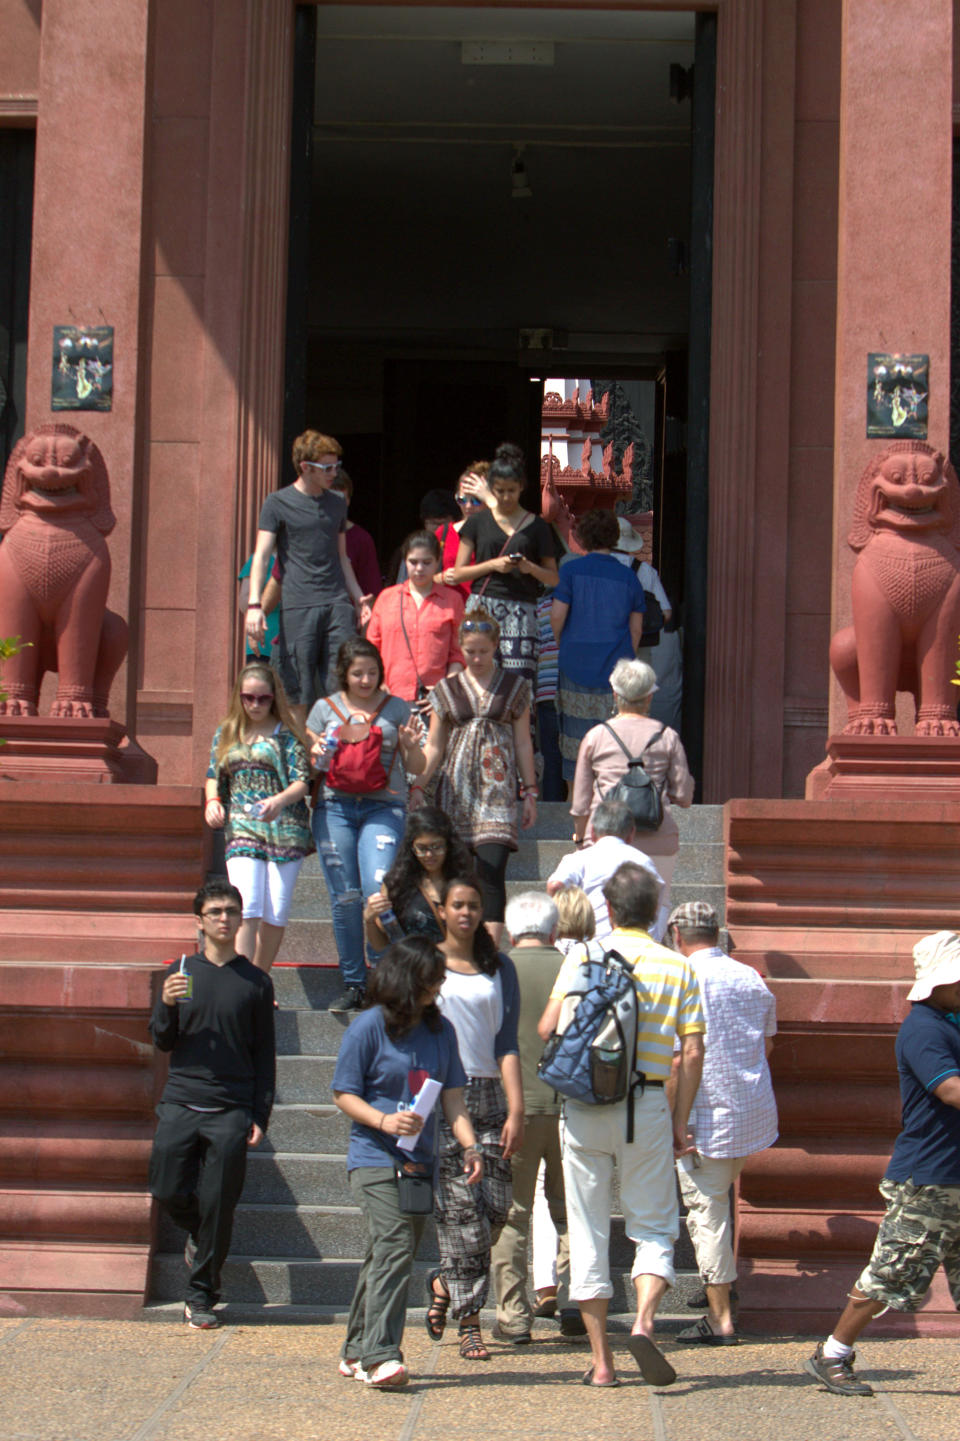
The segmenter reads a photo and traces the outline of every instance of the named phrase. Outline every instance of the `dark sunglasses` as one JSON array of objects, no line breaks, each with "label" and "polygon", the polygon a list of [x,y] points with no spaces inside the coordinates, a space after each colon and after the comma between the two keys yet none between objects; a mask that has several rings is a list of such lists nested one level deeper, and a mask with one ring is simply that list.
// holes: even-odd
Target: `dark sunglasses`
[{"label": "dark sunglasses", "polygon": [[467,506],[480,507],[485,504],[480,498],[473,496],[459,496],[456,502],[461,506]]},{"label": "dark sunglasses", "polygon": [[241,692],[241,700],[251,705],[252,704],[272,702],[274,698],[273,693],[249,693]]},{"label": "dark sunglasses", "polygon": [[461,628],[462,632],[467,633],[493,634],[494,624],[489,621],[475,621],[467,620],[462,623]]}]

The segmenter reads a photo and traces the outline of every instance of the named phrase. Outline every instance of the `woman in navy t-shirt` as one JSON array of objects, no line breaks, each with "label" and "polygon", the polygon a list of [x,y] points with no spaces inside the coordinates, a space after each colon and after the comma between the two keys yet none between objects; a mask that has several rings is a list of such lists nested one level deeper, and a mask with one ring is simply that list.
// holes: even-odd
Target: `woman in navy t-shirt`
[{"label": "woman in navy t-shirt", "polygon": [[[437,1117],[424,1121],[410,1109],[426,1078],[441,1082],[440,1104],[444,1119],[463,1148],[463,1172],[469,1185],[481,1180],[483,1165],[464,1100],[465,1079],[453,1025],[440,1014],[435,1002],[445,978],[445,958],[430,940],[413,936],[388,949],[371,975],[367,993],[369,1007],[354,1020],[343,1037],[332,1084],[335,1103],[351,1120],[347,1165],[351,1189],[364,1214],[368,1234],[367,1247],[350,1310],[339,1366],[340,1374],[379,1388],[403,1386],[408,1379],[401,1348],[410,1271],[427,1215],[401,1211],[398,1169],[432,1180],[436,1163]],[[406,1135],[419,1137],[412,1151],[400,1150],[398,1140]]]}]

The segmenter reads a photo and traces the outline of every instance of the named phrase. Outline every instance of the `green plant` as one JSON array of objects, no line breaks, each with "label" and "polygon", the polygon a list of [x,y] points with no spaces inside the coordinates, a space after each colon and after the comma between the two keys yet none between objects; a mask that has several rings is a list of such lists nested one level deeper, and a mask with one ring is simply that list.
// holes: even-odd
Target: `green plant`
[{"label": "green plant", "polygon": [[[19,636],[0,638],[0,663],[15,656],[22,650],[32,645],[31,641],[24,643]],[[0,703],[4,703],[8,697],[0,678]],[[0,745],[5,744],[4,740],[0,739]]]}]

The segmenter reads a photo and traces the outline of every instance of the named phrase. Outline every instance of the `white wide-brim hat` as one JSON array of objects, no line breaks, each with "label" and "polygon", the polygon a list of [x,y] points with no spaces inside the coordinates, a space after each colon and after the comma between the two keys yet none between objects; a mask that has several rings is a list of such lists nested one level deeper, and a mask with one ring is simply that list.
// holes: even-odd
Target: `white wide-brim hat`
[{"label": "white wide-brim hat", "polygon": [[642,551],[644,543],[643,539],[626,517],[618,516],[619,537],[617,547],[620,551],[634,553]]},{"label": "white wide-brim hat", "polygon": [[944,930],[922,938],[913,948],[913,952],[916,980],[907,997],[908,1001],[922,1001],[928,999],[936,986],[960,982],[960,934]]}]

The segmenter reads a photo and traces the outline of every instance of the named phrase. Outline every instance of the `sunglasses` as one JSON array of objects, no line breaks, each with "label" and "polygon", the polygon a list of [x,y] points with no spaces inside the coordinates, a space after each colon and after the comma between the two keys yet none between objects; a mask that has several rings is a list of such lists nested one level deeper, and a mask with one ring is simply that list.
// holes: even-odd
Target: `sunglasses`
[{"label": "sunglasses", "polygon": [[239,907],[233,906],[227,906],[219,908],[212,908],[201,912],[202,918],[216,919],[223,918],[232,918],[239,917],[242,913]]},{"label": "sunglasses", "polygon": [[457,501],[458,505],[463,506],[481,507],[485,504],[480,498],[473,496],[457,496]]},{"label": "sunglasses", "polygon": [[327,464],[305,461],[301,463],[310,468],[316,469],[324,473],[338,472],[341,468],[341,462],[329,463]]},{"label": "sunglasses", "polygon": [[273,693],[251,693],[241,692],[241,700],[249,704],[258,704],[272,702],[274,698]]},{"label": "sunglasses", "polygon": [[442,853],[448,848],[445,841],[421,845],[414,844],[412,848],[415,854],[419,857]]},{"label": "sunglasses", "polygon": [[492,634],[494,629],[494,624],[489,621],[473,621],[467,620],[462,623],[461,630],[464,633],[469,633]]}]

